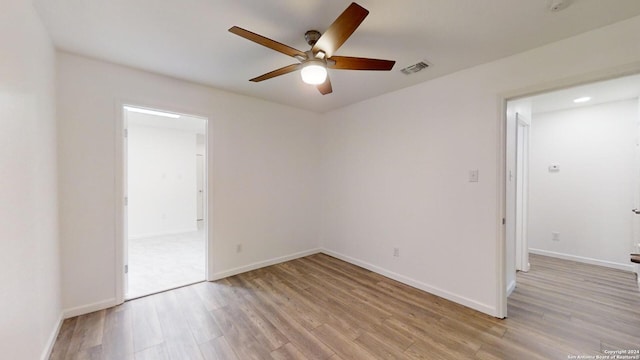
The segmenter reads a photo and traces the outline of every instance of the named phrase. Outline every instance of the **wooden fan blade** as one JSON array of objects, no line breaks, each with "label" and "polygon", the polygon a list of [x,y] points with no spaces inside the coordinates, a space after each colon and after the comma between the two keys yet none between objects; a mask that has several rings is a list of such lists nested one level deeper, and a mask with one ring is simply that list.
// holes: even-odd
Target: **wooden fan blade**
[{"label": "wooden fan blade", "polygon": [[335,61],[335,64],[331,65],[329,64],[326,66],[333,69],[356,70],[369,70],[388,71],[392,69],[396,61],[387,60],[366,58],[338,56],[334,56],[329,59]]},{"label": "wooden fan blade", "polygon": [[256,82],[260,82],[269,79],[295,71],[299,69],[301,64],[293,64],[275,70],[257,77],[249,80],[249,81]]},{"label": "wooden fan blade", "polygon": [[356,3],[352,3],[330,26],[318,40],[312,48],[313,53],[315,54],[319,51],[326,53],[326,57],[330,58],[341,45],[346,41],[362,22],[369,13],[370,12]]},{"label": "wooden fan blade", "polygon": [[331,93],[332,93],[332,87],[330,79],[328,75],[324,83],[317,85],[317,87],[321,94],[324,95]]},{"label": "wooden fan blade", "polygon": [[233,26],[228,31],[232,33],[254,42],[274,50],[293,57],[297,56],[301,56],[302,58],[306,58],[306,54],[301,51],[283,44],[260,35],[239,27]]}]

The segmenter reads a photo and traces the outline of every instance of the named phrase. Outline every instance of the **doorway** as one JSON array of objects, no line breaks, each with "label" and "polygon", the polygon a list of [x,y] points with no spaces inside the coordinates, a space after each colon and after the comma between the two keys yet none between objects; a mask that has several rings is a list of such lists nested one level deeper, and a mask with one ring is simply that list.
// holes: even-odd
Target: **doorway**
[{"label": "doorway", "polygon": [[206,220],[206,119],[199,117],[128,105],[123,107],[123,121],[125,137],[123,144],[124,214],[124,300],[132,299],[206,280],[207,231]]},{"label": "doorway", "polygon": [[515,288],[516,271],[528,271],[528,253],[628,271],[638,272],[629,262],[629,253],[638,251],[640,235],[640,217],[630,211],[640,205],[640,138],[638,129],[640,124],[640,75],[633,75],[569,88],[507,102],[506,149],[506,201],[505,254],[507,295]]}]

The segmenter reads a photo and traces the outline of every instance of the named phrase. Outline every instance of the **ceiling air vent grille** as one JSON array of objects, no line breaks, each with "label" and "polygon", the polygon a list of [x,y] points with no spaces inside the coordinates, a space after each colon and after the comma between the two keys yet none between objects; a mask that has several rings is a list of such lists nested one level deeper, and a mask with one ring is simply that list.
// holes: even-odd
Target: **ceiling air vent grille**
[{"label": "ceiling air vent grille", "polygon": [[408,75],[410,75],[418,72],[429,67],[429,64],[424,61],[422,61],[415,64],[406,67],[400,70],[403,74]]}]

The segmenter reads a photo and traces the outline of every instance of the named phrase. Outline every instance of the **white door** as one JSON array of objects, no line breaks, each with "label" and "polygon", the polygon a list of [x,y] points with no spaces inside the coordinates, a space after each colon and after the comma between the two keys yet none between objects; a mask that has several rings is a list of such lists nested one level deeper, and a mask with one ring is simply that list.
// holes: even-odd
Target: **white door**
[{"label": "white door", "polygon": [[515,260],[516,256],[515,243],[515,223],[516,189],[516,150],[517,124],[516,113],[514,109],[511,109],[512,104],[510,102],[508,106],[506,132],[507,130],[506,143],[506,167],[505,171],[506,195],[505,234],[505,277],[507,296],[515,289],[516,283],[516,271]]},{"label": "white door", "polygon": [[529,146],[529,127],[530,121],[520,111],[530,114],[530,104],[516,101],[507,103],[506,146],[506,166],[505,171],[506,179],[505,257],[505,281],[507,288],[507,297],[516,288],[516,271],[529,271],[527,238],[526,240],[527,228],[528,174]]},{"label": "white door", "polygon": [[[196,166],[197,196],[197,221],[201,223],[204,219],[204,170],[205,166],[204,161],[204,156],[200,154],[196,154]],[[200,226],[197,227],[200,228]]]},{"label": "white door", "polygon": [[515,168],[516,176],[516,184],[515,223],[515,262],[516,270],[525,272],[529,271],[527,231],[528,184],[529,154],[529,128],[530,130],[529,120],[525,118],[520,114],[516,113],[517,126],[516,137],[516,164]]},{"label": "white door", "polygon": [[129,279],[128,275],[129,271],[128,240],[128,188],[127,184],[128,164],[128,128],[127,111],[123,109],[123,154],[122,158],[123,164],[123,185],[124,205],[122,222],[123,226],[122,232],[123,240],[123,262],[124,266],[123,287],[123,293],[124,299],[127,299],[127,295],[129,287]]}]

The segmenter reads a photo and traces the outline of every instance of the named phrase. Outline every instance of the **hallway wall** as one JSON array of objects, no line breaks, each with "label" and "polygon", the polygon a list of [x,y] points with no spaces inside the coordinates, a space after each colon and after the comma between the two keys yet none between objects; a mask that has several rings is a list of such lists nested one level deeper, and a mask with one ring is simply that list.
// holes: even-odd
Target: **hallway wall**
[{"label": "hallway wall", "polygon": [[[533,115],[531,131],[529,239],[529,248],[532,253],[563,257],[633,271],[629,261],[629,254],[632,250],[633,213],[634,201],[638,187],[638,166],[635,162],[638,137],[638,98]],[[548,169],[551,164],[558,164],[561,169],[553,173]],[[551,239],[554,232],[558,232],[559,242]]]},{"label": "hallway wall", "polygon": [[55,55],[52,43],[30,1],[7,0],[0,2],[0,95],[0,229],[0,284],[0,357],[4,359],[42,359],[47,358],[61,320],[60,261],[59,255],[58,208],[55,91]]}]

